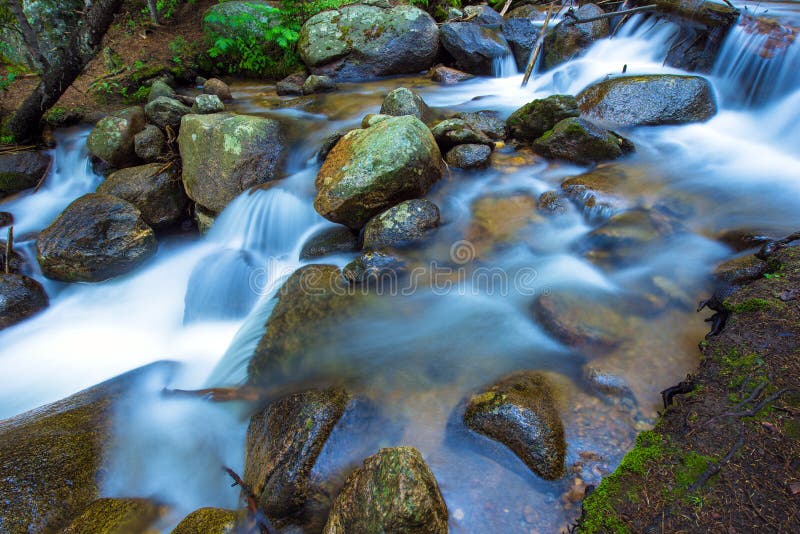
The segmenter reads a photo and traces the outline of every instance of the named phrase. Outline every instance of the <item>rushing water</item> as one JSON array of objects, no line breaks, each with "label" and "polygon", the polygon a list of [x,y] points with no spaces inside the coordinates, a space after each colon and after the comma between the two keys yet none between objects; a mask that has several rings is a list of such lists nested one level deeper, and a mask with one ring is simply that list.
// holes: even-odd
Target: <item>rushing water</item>
[{"label": "rushing water", "polygon": [[[720,112],[707,123],[671,127],[635,128],[623,132],[637,144],[635,156],[602,167],[625,178],[605,207],[586,214],[572,206],[556,218],[531,217],[507,236],[485,236],[475,227],[473,208],[487,197],[536,197],[586,168],[541,160],[526,150],[498,150],[490,170],[464,172],[454,169],[427,196],[441,208],[443,225],[422,248],[408,254],[429,273],[445,268],[452,286],[426,284],[407,295],[386,296],[389,305],[351,320],[347,350],[315,366],[350,380],[351,389],[375,404],[380,424],[356,426],[328,442],[314,473],[340,482],[344,472],[381,446],[412,445],[420,449],[437,477],[449,509],[453,532],[554,531],[576,516],[576,505],[565,495],[578,478],[590,484],[615,466],[637,432],[655,414],[659,390],[678,381],[697,363],[696,344],[705,327],[690,305],[708,291],[708,276],[715,263],[731,256],[731,251],[713,239],[722,230],[748,227],[789,234],[800,222],[800,94],[796,42],[774,59],[751,54],[750,35],[738,27],[730,34],[711,78],[718,92]],[[576,93],[593,81],[626,67],[629,73],[680,72],[662,65],[677,31],[673,25],[634,16],[612,40],[598,42],[586,55],[533,78],[525,90],[511,58],[497,65],[498,76],[441,88],[420,77],[343,85],[338,92],[294,101],[275,95],[273,86],[237,85],[234,110],[279,118],[294,140],[288,178],[276,186],[242,193],[219,217],[206,237],[174,235],[161,238],[157,255],[140,270],[101,284],[62,284],[42,279],[52,300],[48,311],[0,334],[0,418],[68,395],[112,376],[162,358],[184,362],[176,376],[158,376],[119,409],[118,446],[108,454],[106,495],[154,496],[173,506],[165,528],[199,506],[236,506],[237,493],[219,471],[222,464],[242,471],[245,419],[243,407],[186,399],[164,399],[159,393],[163,386],[190,388],[239,384],[274,303],[271,296],[282,281],[301,264],[298,253],[307,237],[329,224],[313,211],[313,183],[319,164],[313,156],[327,133],[357,125],[363,115],[377,111],[386,92],[402,85],[418,90],[429,105],[449,111],[496,110],[506,115],[529,100],[555,93]],[[560,388],[571,472],[563,481],[545,482],[532,475],[512,454],[466,433],[457,421],[458,406],[472,390],[518,368],[551,371]],[[622,348],[603,358],[577,353],[551,339],[534,321],[528,308],[535,295],[573,289],[607,299],[646,295],[656,277],[679,289],[683,303],[655,317],[632,315]],[[94,189],[102,179],[90,171],[85,152],[85,129],[58,132],[55,164],[42,189],[0,204],[15,216],[20,249],[32,258],[33,237],[72,200]],[[580,253],[584,236],[611,213],[636,207],[669,212],[679,217],[684,229],[615,268],[597,264]],[[603,402],[580,384],[585,362],[625,377],[638,401],[638,409]],[[471,260],[502,271],[508,284],[476,279]],[[757,72],[764,73],[741,94],[733,89]],[[352,254],[324,259],[342,266]]]}]

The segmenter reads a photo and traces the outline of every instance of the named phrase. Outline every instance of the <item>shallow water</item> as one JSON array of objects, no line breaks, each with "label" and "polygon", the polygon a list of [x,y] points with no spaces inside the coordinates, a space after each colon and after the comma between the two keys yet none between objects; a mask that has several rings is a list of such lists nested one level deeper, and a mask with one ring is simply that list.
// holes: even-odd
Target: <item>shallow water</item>
[{"label": "shallow water", "polygon": [[[476,206],[492,206],[484,199],[513,197],[522,205],[587,168],[545,161],[526,151],[496,151],[490,170],[465,172],[453,169],[427,196],[441,208],[443,225],[422,248],[408,254],[430,277],[412,292],[384,297],[381,309],[370,309],[348,323],[346,350],[330,355],[310,355],[308,365],[348,383],[352,391],[372,401],[377,423],[356,425],[330,439],[313,475],[336,482],[365,456],[383,446],[412,445],[420,449],[439,482],[449,509],[452,532],[551,532],[575,518],[578,506],[564,496],[573,484],[594,483],[617,464],[635,436],[655,416],[660,390],[681,380],[697,363],[697,344],[707,327],[691,306],[709,291],[709,272],[733,252],[713,239],[724,229],[755,228],[785,234],[798,228],[800,191],[800,90],[796,78],[746,101],[729,96],[739,75],[719,66],[710,77],[717,91],[721,111],[707,123],[671,127],[635,128],[621,132],[637,144],[636,155],[602,167],[623,177],[606,209],[584,213],[572,204],[556,218],[499,209],[509,222],[499,230],[481,223]],[[442,87],[420,77],[402,77],[361,84],[344,84],[337,93],[294,99],[275,95],[274,87],[249,83],[234,86],[236,111],[279,118],[293,139],[288,178],[275,187],[242,194],[220,216],[206,237],[175,235],[161,239],[156,257],[136,272],[102,284],[63,284],[44,280],[52,306],[36,318],[0,333],[0,418],[59,398],[146,363],[166,358],[184,363],[178,376],[158,377],[119,411],[119,445],[108,454],[107,496],[154,496],[174,506],[165,529],[198,506],[236,506],[237,494],[220,471],[221,464],[242,472],[246,407],[162,398],[161,387],[193,388],[239,384],[274,302],[270,297],[283,279],[300,266],[299,251],[307,237],[329,224],[312,210],[317,149],[328,133],[358,125],[364,114],[378,112],[384,95],[400,85],[417,90],[430,106],[450,112],[492,109],[505,115],[534,98],[562,92],[574,94],[593,81],[626,68],[629,73],[680,72],[662,65],[676,28],[634,16],[613,40],[599,42],[584,56],[534,78],[520,90],[521,74]],[[558,382],[568,445],[568,475],[561,481],[545,482],[535,477],[511,452],[466,432],[459,422],[459,407],[469,392],[519,368],[550,371]],[[609,354],[579,353],[552,340],[533,319],[529,304],[539,295],[569,290],[597,295],[628,317],[621,346]],[[41,191],[0,204],[0,209],[14,213],[20,248],[32,257],[32,236],[49,223],[72,199],[92,190],[102,179],[90,171],[85,154],[85,129],[58,133],[54,167]],[[619,264],[609,265],[580,254],[587,234],[614,212],[637,207],[673,214],[682,230]],[[585,364],[624,376],[639,406],[608,403],[588,390],[580,377]],[[661,314],[645,315],[620,309],[619,298],[650,297],[655,277],[678,289],[681,297]],[[733,33],[721,58],[744,46]],[[768,67],[783,77],[794,60]],[[482,267],[500,275],[489,282],[476,274]],[[354,256],[341,255],[323,261],[343,265]]]}]

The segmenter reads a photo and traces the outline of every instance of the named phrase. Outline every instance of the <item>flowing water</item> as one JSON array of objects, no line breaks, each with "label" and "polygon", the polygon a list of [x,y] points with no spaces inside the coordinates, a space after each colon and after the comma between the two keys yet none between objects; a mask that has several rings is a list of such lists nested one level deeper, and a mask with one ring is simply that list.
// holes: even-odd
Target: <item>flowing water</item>
[{"label": "flowing water", "polygon": [[[636,155],[601,168],[622,179],[598,208],[586,211],[571,205],[555,218],[535,214],[535,198],[586,168],[542,160],[526,150],[499,149],[489,170],[465,172],[453,169],[427,196],[441,208],[443,225],[422,248],[406,253],[429,277],[416,288],[382,297],[384,305],[349,320],[346,349],[308,364],[347,384],[374,407],[362,423],[334,432],[314,470],[314,478],[330,480],[332,496],[347,471],[381,446],[412,445],[420,449],[439,482],[449,510],[452,532],[554,532],[578,513],[569,488],[594,482],[614,468],[637,432],[653,420],[661,389],[678,381],[697,364],[697,343],[707,327],[691,305],[709,291],[709,272],[733,252],[713,238],[727,229],[751,228],[785,235],[800,225],[800,91],[797,42],[769,58],[754,51],[760,44],[742,27],[730,33],[711,76],[721,111],[707,123],[625,130],[637,147]],[[312,210],[317,149],[328,133],[358,125],[364,114],[377,112],[385,93],[401,85],[417,90],[430,106],[451,112],[493,109],[505,115],[534,98],[577,91],[607,74],[676,72],[662,63],[676,35],[676,26],[634,16],[612,40],[598,42],[586,55],[533,78],[525,90],[512,60],[496,65],[498,76],[442,87],[415,76],[341,86],[339,92],[294,100],[275,95],[273,86],[235,85],[235,111],[278,118],[294,140],[287,178],[274,187],[242,193],[217,219],[207,236],[173,234],[160,238],[158,254],[140,270],[101,284],[61,284],[41,278],[52,300],[49,310],[0,334],[0,417],[9,416],[65,396],[141,365],[163,359],[183,362],[177,373],[157,376],[119,408],[117,447],[108,452],[106,496],[153,496],[173,506],[164,529],[200,506],[237,507],[238,493],[220,471],[221,464],[242,472],[246,406],[161,397],[160,389],[236,385],[245,379],[247,365],[271,311],[277,286],[299,266],[300,247],[312,233],[331,225]],[[506,373],[521,369],[544,370],[557,381],[568,444],[568,476],[554,483],[539,480],[510,452],[463,430],[458,410],[467,395]],[[679,297],[660,315],[627,313],[623,344],[609,355],[576,352],[551,339],[530,314],[530,304],[538,295],[570,290],[603,299],[613,308],[620,300],[651,297],[653,280],[660,280]],[[13,212],[20,250],[32,260],[34,236],[74,199],[94,189],[102,179],[91,171],[85,152],[86,129],[58,132],[54,167],[41,190],[0,204],[0,210]],[[669,214],[680,221],[680,230],[612,266],[584,253],[586,235],[610,215],[633,207]],[[629,383],[638,405],[609,402],[588,390],[582,378],[585,364],[620,375]],[[481,222],[494,217],[510,221],[499,229]],[[323,259],[341,266],[355,255],[341,255]]]}]

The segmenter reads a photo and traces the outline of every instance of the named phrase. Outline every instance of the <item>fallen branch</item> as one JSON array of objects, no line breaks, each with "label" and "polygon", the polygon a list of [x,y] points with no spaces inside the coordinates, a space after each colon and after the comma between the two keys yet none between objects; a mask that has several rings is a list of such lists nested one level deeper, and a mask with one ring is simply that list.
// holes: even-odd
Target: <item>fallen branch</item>
[{"label": "fallen branch", "polygon": [[505,15],[511,4],[513,0],[506,0],[506,1],[502,9],[499,13],[501,16],[505,16]]},{"label": "fallen branch", "polygon": [[246,528],[246,532],[254,534],[262,532],[269,534],[277,532],[274,528],[269,520],[260,510],[258,506],[258,499],[252,490],[241,478],[235,471],[223,465],[223,469],[234,481],[231,487],[239,486],[241,489],[247,503],[248,514],[250,523]]},{"label": "fallen branch", "polygon": [[38,192],[43,185],[46,179],[49,174],[55,159],[51,157],[45,171],[40,179],[34,189],[34,193]]},{"label": "fallen branch", "polygon": [[552,2],[549,6],[546,15],[540,34],[537,39],[536,44],[527,64],[521,86],[522,88],[526,87],[537,59],[541,52],[545,35],[547,31],[548,25],[552,15],[552,11],[556,2]]},{"label": "fallen branch", "polygon": [[[653,4],[651,5],[643,6],[620,11],[613,12],[582,19],[573,18],[565,22],[565,26],[571,26],[571,25],[587,23],[622,15],[623,16],[628,16],[640,12],[653,10],[657,8],[657,5]],[[571,18],[575,16],[570,13]]]},{"label": "fallen branch", "polygon": [[767,397],[757,404],[752,409],[740,412],[729,412],[723,413],[720,417],[728,416],[737,417],[753,417],[757,414],[768,404],[778,399],[782,395],[787,392],[791,388],[783,388],[768,397]]},{"label": "fallen branch", "polygon": [[718,473],[724,465],[728,463],[744,444],[744,437],[743,432],[740,432],[739,438],[723,459],[719,462],[711,465],[700,475],[696,481],[689,486],[687,493],[691,493],[697,490],[705,484],[710,478]]},{"label": "fallen branch", "polygon": [[4,270],[5,274],[10,274],[10,261],[11,255],[13,251],[13,238],[14,240],[13,225],[8,230],[8,235],[6,245],[4,263]]},{"label": "fallen branch", "polygon": [[249,387],[231,388],[217,387],[194,390],[168,389],[164,388],[161,393],[167,396],[179,396],[196,397],[215,402],[222,402],[239,401],[256,402],[269,397],[266,390],[259,388]]},{"label": "fallen branch", "polygon": [[759,397],[764,388],[768,385],[768,381],[765,380],[758,385],[751,393],[748,398],[740,402],[734,409],[737,410],[742,408],[751,402]]}]

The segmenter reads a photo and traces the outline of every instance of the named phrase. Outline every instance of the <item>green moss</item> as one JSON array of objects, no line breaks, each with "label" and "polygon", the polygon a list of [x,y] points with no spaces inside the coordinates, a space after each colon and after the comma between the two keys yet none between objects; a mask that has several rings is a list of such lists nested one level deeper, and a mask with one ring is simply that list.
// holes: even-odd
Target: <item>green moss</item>
[{"label": "green moss", "polygon": [[779,301],[770,299],[754,298],[750,298],[740,302],[734,302],[730,299],[725,301],[723,305],[727,311],[735,313],[749,313],[759,311],[779,311],[785,309],[785,304]]},{"label": "green moss", "polygon": [[690,451],[684,456],[675,472],[676,482],[679,490],[687,490],[708,468],[710,464],[714,463],[716,459],[712,457],[703,455]]}]

